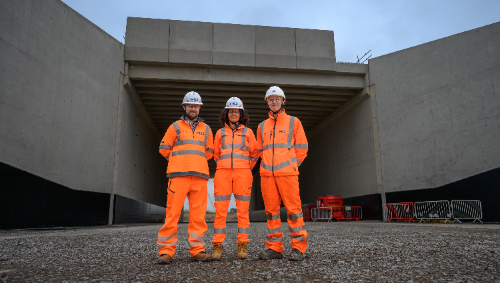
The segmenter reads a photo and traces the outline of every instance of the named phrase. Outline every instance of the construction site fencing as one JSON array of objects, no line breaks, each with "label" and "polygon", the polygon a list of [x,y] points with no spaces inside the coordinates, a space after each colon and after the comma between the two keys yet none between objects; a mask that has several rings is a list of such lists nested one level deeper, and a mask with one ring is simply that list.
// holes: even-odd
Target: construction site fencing
[{"label": "construction site fencing", "polygon": [[420,219],[420,222],[427,220],[445,220],[446,224],[452,217],[450,202],[446,200],[439,200],[441,201],[436,201],[414,202],[414,214],[416,219]]},{"label": "construction site fencing", "polygon": [[390,222],[394,220],[407,220],[412,221],[414,217],[414,206],[412,202],[402,202],[400,203],[389,203],[385,204],[384,209],[384,214],[386,219]]},{"label": "construction site fencing", "polygon": [[314,222],[318,220],[328,220],[328,222],[333,219],[332,207],[317,207],[315,208],[311,208],[311,218],[313,221]]},{"label": "construction site fencing", "polygon": [[481,201],[477,200],[451,200],[452,217],[454,218],[453,224],[455,222],[463,223],[459,219],[465,220],[463,219],[474,219],[473,223],[478,221],[483,224],[481,220],[482,218],[482,208]]},{"label": "construction site fencing", "polygon": [[353,220],[360,221],[358,220],[362,219],[362,210],[361,206],[344,206],[343,209],[342,215],[339,217],[333,217],[337,220]]}]

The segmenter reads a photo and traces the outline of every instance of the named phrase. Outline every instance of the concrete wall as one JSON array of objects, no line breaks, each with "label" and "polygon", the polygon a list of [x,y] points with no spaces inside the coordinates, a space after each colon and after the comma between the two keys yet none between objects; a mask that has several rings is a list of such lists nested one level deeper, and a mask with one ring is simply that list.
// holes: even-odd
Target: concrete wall
[{"label": "concrete wall", "polygon": [[327,195],[339,195],[343,198],[347,198],[377,194],[377,186],[375,168],[375,160],[372,125],[371,104],[368,94],[363,92],[355,96],[352,100],[335,112],[328,118],[307,134],[309,145],[308,156],[300,167],[300,180],[301,198],[303,203],[314,203],[317,197]]},{"label": "concrete wall", "polygon": [[333,31],[311,30],[285,28],[212,23],[136,18],[130,17],[127,21],[125,56],[125,60],[133,62],[178,63],[251,67],[264,67],[294,69],[306,69],[334,71],[336,66],[334,36]]},{"label": "concrete wall", "polygon": [[151,119],[135,90],[128,84],[126,84],[123,99],[121,118],[121,125],[119,139],[119,147],[117,183],[116,194],[132,199],[165,207],[167,194],[166,161],[158,151],[159,145],[164,133],[160,134]]},{"label": "concrete wall", "polygon": [[[491,25],[369,60],[370,81],[375,91],[380,145],[382,184],[385,192],[395,192],[438,187],[481,173],[500,167],[500,22]],[[469,191],[480,189],[469,187]]]},{"label": "concrete wall", "polygon": [[59,1],[46,1],[25,0],[21,1],[0,1],[0,144],[0,161],[20,169],[73,189],[95,192],[111,193],[113,182],[113,172],[115,157],[115,142],[118,113],[118,106],[124,66],[123,57],[124,49],[123,45],[67,6]]}]

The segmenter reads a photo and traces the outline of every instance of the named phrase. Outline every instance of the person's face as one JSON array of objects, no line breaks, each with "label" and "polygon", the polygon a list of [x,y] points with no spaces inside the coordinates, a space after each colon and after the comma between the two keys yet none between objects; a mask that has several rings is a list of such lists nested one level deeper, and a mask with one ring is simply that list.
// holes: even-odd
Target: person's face
[{"label": "person's face", "polygon": [[240,119],[240,113],[239,109],[228,109],[228,115],[229,121],[233,123],[237,123]]},{"label": "person's face", "polygon": [[271,96],[267,98],[267,103],[271,111],[275,112],[279,110],[281,108],[283,101],[281,97],[277,96]]},{"label": "person's face", "polygon": [[184,107],[184,109],[188,118],[188,119],[193,120],[197,119],[198,117],[201,106],[202,105],[192,104],[185,104]]}]

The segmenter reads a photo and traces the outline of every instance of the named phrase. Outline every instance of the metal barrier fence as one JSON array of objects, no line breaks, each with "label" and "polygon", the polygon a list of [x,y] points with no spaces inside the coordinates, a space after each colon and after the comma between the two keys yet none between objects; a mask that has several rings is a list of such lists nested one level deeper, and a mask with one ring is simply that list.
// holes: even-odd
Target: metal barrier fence
[{"label": "metal barrier fence", "polygon": [[443,223],[451,222],[452,215],[449,201],[445,200],[437,201],[415,202],[414,205],[414,214],[416,219],[420,219],[420,222],[427,220],[436,220],[443,219],[446,221]]},{"label": "metal barrier fence", "polygon": [[311,219],[315,222],[318,220],[328,220],[328,222],[332,220],[332,207],[317,207],[315,208],[311,208]]},{"label": "metal barrier fence", "polygon": [[387,203],[384,207],[384,212],[385,218],[389,221],[387,222],[391,222],[394,220],[407,220],[412,221],[414,217],[414,206],[412,202],[403,202],[399,203]]},{"label": "metal barrier fence", "polygon": [[482,218],[482,206],[480,200],[452,200],[451,203],[452,215],[454,219],[453,223],[457,221],[461,223],[460,219],[474,219],[473,223],[478,221],[483,224],[481,220]]},{"label": "metal barrier fence", "polygon": [[342,214],[340,217],[332,216],[337,220],[354,220],[359,221],[362,217],[362,210],[361,206],[345,206],[343,210]]}]

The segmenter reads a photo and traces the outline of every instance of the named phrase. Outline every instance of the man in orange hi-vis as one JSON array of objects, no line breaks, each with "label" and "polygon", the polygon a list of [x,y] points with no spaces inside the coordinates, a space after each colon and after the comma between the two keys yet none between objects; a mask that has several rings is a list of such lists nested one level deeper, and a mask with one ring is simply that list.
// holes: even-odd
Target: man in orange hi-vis
[{"label": "man in orange hi-vis", "polygon": [[303,260],[308,244],[306,231],[304,226],[299,189],[298,177],[299,173],[298,168],[307,155],[308,143],[301,123],[298,118],[287,115],[282,107],[285,103],[286,98],[284,92],[278,86],[272,86],[266,93],[265,100],[270,109],[269,118],[259,125],[257,131],[257,144],[259,155],[262,159],[260,168],[261,182],[261,187],[267,218],[268,235],[265,241],[267,250],[259,254],[259,259],[283,259],[283,239],[284,235],[281,230],[280,205],[282,200],[287,212],[288,222],[291,235],[292,252],[288,260],[298,261]]},{"label": "man in orange hi-vis", "polygon": [[174,256],[176,244],[178,240],[177,233],[177,224],[187,195],[189,201],[190,213],[188,231],[191,260],[206,261],[211,259],[210,255],[205,253],[204,240],[204,235],[207,229],[205,218],[207,205],[207,182],[209,175],[208,160],[213,157],[213,138],[211,128],[198,116],[202,103],[201,97],[198,93],[191,91],[185,95],[182,103],[185,113],[181,118],[170,126],[162,140],[159,149],[160,153],[168,160],[167,175],[169,179],[167,205],[165,223],[158,233],[159,257],[157,263],[162,264],[169,263]]},{"label": "man in orange hi-vis", "polygon": [[214,180],[214,187],[215,205],[217,214],[214,223],[214,237],[211,243],[214,245],[212,258],[217,260],[221,259],[223,248],[222,243],[224,242],[226,229],[226,220],[231,194],[234,194],[237,208],[238,228],[238,259],[247,259],[247,248],[249,228],[250,223],[248,210],[251,197],[251,189],[253,179],[251,169],[255,166],[258,156],[255,137],[253,131],[249,128],[245,127],[248,122],[249,118],[240,99],[236,97],[232,97],[227,101],[225,109],[221,112],[220,121],[223,128],[219,129],[215,136],[214,145],[214,159],[217,163],[217,169]]}]

